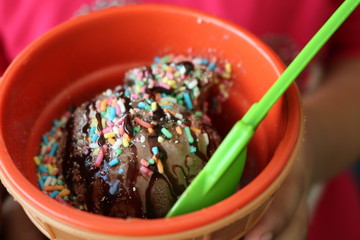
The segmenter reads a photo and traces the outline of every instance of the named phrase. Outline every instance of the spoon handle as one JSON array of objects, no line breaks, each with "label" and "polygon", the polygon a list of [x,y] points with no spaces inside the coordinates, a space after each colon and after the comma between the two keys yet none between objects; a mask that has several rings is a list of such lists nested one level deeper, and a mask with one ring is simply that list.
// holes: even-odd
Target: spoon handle
[{"label": "spoon handle", "polygon": [[[224,174],[232,163],[231,159],[236,159],[236,156],[243,152],[254,133],[257,127],[265,117],[270,109],[289,87],[309,62],[347,18],[359,4],[360,0],[345,0],[305,46],[292,62],[285,70],[280,77],[276,80],[272,86],[257,103],[252,104],[250,108],[245,114],[242,119],[235,124],[217,149],[212,157],[205,167],[204,169],[211,166],[220,163],[221,167],[214,168],[213,175],[219,177]],[[212,161],[218,158],[225,158],[230,161]],[[216,183],[215,179],[213,183],[208,182],[207,187],[210,188]]]},{"label": "spoon handle", "polygon": [[243,117],[241,121],[256,128],[265,117],[270,109],[283,94],[299,75],[302,71],[318,52],[328,40],[354,10],[360,3],[360,0],[345,0],[326,22],[312,38],[286,69],[278,79],[259,101],[259,102],[252,105],[252,106]]}]

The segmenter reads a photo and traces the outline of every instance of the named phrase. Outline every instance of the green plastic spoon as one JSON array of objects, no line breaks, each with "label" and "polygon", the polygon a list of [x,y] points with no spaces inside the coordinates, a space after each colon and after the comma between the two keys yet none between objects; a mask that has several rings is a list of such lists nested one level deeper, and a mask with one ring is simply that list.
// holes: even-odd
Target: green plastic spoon
[{"label": "green plastic spoon", "polygon": [[202,209],[218,202],[228,197],[235,192],[242,174],[243,169],[246,159],[246,148],[257,127],[265,117],[270,109],[283,94],[298,76],[309,62],[353,11],[359,5],[360,0],[345,0],[342,4],[333,14],[302,50],[258,103],[253,104],[241,120],[236,123],[227,135],[209,161],[199,174],[196,177],[170,210],[166,216],[169,217],[183,214]]}]

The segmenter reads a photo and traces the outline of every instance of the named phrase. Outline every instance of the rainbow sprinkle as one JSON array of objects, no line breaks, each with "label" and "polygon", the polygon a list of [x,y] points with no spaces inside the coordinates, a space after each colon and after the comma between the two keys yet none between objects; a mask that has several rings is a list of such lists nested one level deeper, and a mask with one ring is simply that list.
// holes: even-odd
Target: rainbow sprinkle
[{"label": "rainbow sprinkle", "polygon": [[167,130],[164,126],[162,129],[161,127],[161,131],[165,136],[167,138],[172,138],[173,135],[171,134],[169,130]]},{"label": "rainbow sprinkle", "polygon": [[120,161],[116,158],[115,158],[109,162],[109,166],[112,167],[118,164],[119,162]]},{"label": "rainbow sprinkle", "polygon": [[38,182],[41,190],[45,193],[52,198],[56,198],[60,202],[64,201],[65,203],[64,197],[70,195],[70,190],[66,188],[62,180],[62,176],[59,175],[59,170],[56,165],[57,159],[57,154],[59,147],[58,141],[62,136],[62,129],[65,125],[70,116],[70,112],[66,112],[60,120],[55,120],[51,129],[48,133],[42,135],[41,151],[39,155],[34,157],[34,161],[37,168]]}]

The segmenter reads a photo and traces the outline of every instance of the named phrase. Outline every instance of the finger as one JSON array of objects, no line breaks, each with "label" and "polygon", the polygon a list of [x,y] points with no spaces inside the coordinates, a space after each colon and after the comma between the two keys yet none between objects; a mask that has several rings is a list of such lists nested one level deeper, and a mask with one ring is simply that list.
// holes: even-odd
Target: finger
[{"label": "finger", "polygon": [[29,219],[20,205],[21,204],[16,203],[10,195],[4,201],[2,207],[3,214],[2,218],[3,222],[3,236],[5,240],[31,240],[35,239],[39,240],[41,239],[45,239],[44,235],[35,227]]},{"label": "finger", "polygon": [[305,193],[306,184],[304,172],[304,166],[302,162],[298,162],[292,171],[279,190],[278,194],[275,197],[273,202],[269,208],[261,219],[251,231],[245,236],[245,240],[263,240],[274,239],[275,236],[280,234],[280,232],[284,230],[289,223],[297,212],[299,207],[301,206],[300,203]]},{"label": "finger", "polygon": [[309,217],[308,205],[305,197],[303,197],[296,212],[293,217],[289,222],[284,228],[274,239],[279,240],[286,240],[290,239],[297,240],[303,240],[306,238],[308,223],[308,215]]}]

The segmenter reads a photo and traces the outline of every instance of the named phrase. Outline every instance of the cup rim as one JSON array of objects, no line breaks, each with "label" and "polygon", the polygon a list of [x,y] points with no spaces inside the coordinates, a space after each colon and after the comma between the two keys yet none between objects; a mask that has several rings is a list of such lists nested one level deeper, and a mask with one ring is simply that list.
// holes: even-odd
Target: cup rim
[{"label": "cup rim", "polygon": [[[267,189],[280,174],[283,168],[291,163],[286,160],[291,154],[292,148],[287,148],[283,153],[285,157],[281,158],[277,161],[271,161],[260,174],[245,187],[236,193],[221,202],[199,211],[171,218],[151,219],[117,219],[84,212],[61,204],[56,201],[49,201],[49,197],[44,194],[26,179],[12,161],[3,139],[3,132],[0,126],[0,176],[6,186],[12,188],[10,192],[14,191],[23,198],[31,205],[43,213],[51,215],[62,222],[95,232],[110,234],[134,236],[148,236],[160,234],[172,234],[198,228],[212,223],[231,214],[247,205]],[[279,61],[277,56],[262,42],[256,37],[245,29],[233,23],[223,19],[197,10],[160,4],[139,4],[106,9],[72,19],[54,28],[32,43],[17,57],[6,71],[1,82],[0,97],[3,101],[4,92],[9,91],[11,82],[6,79],[11,79],[15,71],[20,68],[29,53],[35,52],[45,43],[70,29],[73,29],[92,21],[115,14],[119,14],[123,12],[162,11],[172,12],[178,14],[198,17],[242,36],[262,53],[273,65],[274,70],[280,75],[284,68],[283,64]],[[298,120],[286,134],[291,134],[291,147],[295,146],[299,135],[301,110],[299,96],[296,86],[293,84],[286,93],[288,100],[291,99],[294,103],[289,111]],[[4,103],[1,101],[0,112]],[[86,223],[81,219],[87,219]],[[288,94],[290,90],[292,95]]]}]

